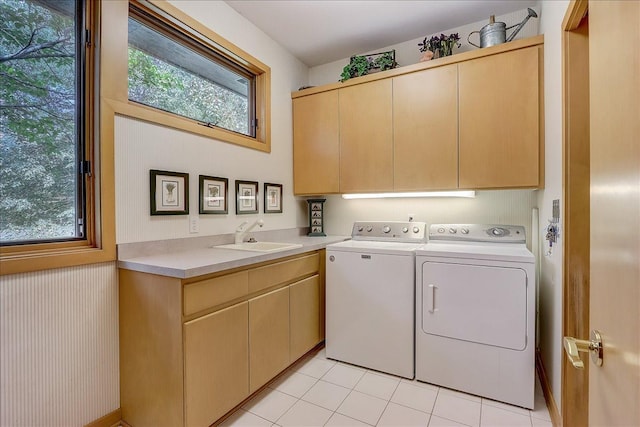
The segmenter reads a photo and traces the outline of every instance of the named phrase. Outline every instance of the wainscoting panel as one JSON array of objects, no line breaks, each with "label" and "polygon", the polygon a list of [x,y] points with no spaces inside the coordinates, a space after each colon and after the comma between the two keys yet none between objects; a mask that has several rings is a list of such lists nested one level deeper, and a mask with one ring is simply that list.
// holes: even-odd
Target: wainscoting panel
[{"label": "wainscoting panel", "polygon": [[115,262],[11,275],[0,277],[0,426],[81,426],[119,408],[118,303],[117,271]]}]

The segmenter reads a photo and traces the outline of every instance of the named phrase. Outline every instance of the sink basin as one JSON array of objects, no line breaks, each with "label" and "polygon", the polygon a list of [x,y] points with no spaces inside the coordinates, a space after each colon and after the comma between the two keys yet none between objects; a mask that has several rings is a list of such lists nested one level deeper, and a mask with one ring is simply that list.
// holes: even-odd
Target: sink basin
[{"label": "sink basin", "polygon": [[241,250],[246,251],[265,252],[269,252],[282,251],[292,249],[299,248],[303,246],[302,244],[284,243],[274,242],[245,242],[240,244],[228,244],[224,245],[214,246],[214,248],[225,249]]}]

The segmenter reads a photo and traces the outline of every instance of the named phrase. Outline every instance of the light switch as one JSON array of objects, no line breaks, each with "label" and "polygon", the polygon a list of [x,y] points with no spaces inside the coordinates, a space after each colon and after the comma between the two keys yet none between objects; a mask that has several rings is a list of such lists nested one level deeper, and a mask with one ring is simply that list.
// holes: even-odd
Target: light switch
[{"label": "light switch", "polygon": [[189,218],[189,232],[192,233],[198,233],[199,231],[199,217],[196,215],[190,215]]}]

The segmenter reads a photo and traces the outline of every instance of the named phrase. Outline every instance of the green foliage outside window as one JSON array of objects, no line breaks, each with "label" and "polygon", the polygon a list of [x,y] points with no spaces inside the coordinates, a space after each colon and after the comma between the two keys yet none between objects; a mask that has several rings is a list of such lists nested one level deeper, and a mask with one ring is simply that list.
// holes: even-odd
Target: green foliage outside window
[{"label": "green foliage outside window", "polygon": [[56,9],[44,7],[37,2],[25,0],[0,0],[0,142],[0,242],[67,238],[76,237],[77,202],[76,191],[78,140],[76,134],[76,36],[74,26],[75,2],[61,0],[55,3]]}]

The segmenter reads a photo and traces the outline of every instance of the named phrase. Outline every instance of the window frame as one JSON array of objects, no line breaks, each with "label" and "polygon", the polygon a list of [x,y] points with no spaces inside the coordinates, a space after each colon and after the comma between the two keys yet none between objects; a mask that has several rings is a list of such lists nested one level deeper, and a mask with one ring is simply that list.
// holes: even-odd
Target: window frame
[{"label": "window frame", "polygon": [[113,155],[107,154],[114,149],[102,138],[97,127],[97,87],[98,52],[96,40],[99,36],[100,9],[101,1],[85,0],[83,10],[82,25],[88,38],[78,50],[81,54],[77,61],[84,61],[84,72],[79,74],[84,83],[83,93],[77,95],[83,99],[84,119],[78,123],[78,130],[83,136],[83,144],[77,144],[81,160],[90,162],[92,172],[83,174],[78,180],[78,188],[84,185],[84,236],[43,242],[8,242],[0,247],[0,275],[5,275],[115,260],[115,240],[114,195],[108,189],[113,184]]},{"label": "window frame", "polygon": [[[103,16],[102,27],[103,47],[109,45],[109,49],[103,49],[102,63],[109,67],[109,75],[103,74],[103,101],[109,104],[118,114],[204,136],[213,139],[246,147],[265,152],[271,152],[270,121],[271,68],[256,58],[228,41],[201,23],[166,1],[146,0],[130,0],[126,2],[103,2]],[[258,123],[254,137],[217,127],[204,126],[201,122],[139,103],[128,99],[128,22],[130,4],[188,38],[192,37],[191,33],[202,36],[196,39],[195,43],[200,44],[255,75],[255,98],[254,113]]]}]

